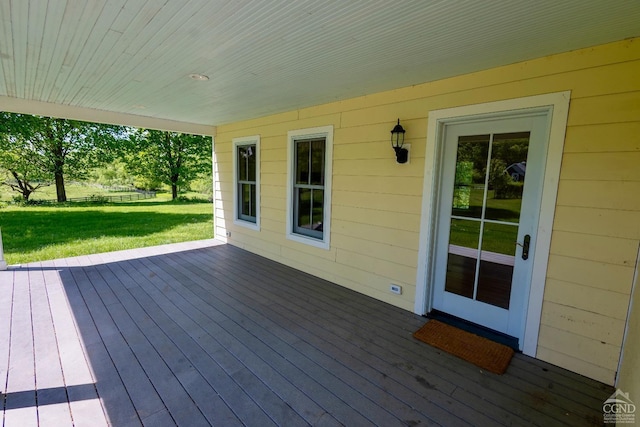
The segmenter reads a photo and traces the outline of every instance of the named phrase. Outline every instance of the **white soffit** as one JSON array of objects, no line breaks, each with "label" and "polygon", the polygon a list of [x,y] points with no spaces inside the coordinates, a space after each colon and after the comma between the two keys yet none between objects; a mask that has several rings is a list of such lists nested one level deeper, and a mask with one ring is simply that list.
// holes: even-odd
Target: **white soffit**
[{"label": "white soffit", "polygon": [[[566,0],[407,1],[235,0],[4,0],[0,2],[0,97],[10,98],[182,122],[212,126],[439,79],[640,35],[640,1]],[[208,76],[210,80],[198,81],[188,77],[193,73]]]}]

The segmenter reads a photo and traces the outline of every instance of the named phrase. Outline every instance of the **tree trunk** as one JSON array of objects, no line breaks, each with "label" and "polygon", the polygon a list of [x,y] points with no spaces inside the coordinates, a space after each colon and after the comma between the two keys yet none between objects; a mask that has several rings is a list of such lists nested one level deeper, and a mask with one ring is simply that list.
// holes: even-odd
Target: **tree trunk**
[{"label": "tree trunk", "polygon": [[176,200],[178,195],[178,187],[176,183],[172,183],[171,187],[172,191],[172,200]]},{"label": "tree trunk", "polygon": [[53,165],[57,199],[58,202],[66,202],[67,200],[66,192],[64,182],[64,172],[65,154],[62,141],[56,139],[51,122],[49,122],[49,130],[48,137],[52,144]]},{"label": "tree trunk", "polygon": [[24,202],[28,202],[30,195],[34,190],[33,186],[30,185],[26,180],[22,180],[17,172],[13,171],[10,171],[17,183],[17,186],[9,183],[5,183],[5,185],[9,186],[11,189],[20,193],[22,197]]},{"label": "tree trunk", "polygon": [[60,170],[57,169],[55,173],[55,180],[57,199],[58,202],[66,202],[67,200],[66,192],[64,182],[64,178],[63,174],[61,170],[62,168],[58,169]]}]

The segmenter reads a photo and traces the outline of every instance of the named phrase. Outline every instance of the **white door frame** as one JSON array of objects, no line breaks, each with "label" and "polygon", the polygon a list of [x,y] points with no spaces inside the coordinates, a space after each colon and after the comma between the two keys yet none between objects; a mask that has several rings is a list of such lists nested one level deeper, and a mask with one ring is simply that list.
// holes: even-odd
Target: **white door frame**
[{"label": "white door frame", "polygon": [[531,284],[524,320],[525,328],[521,345],[523,353],[535,357],[536,353],[552,230],[570,100],[570,91],[560,92],[459,107],[430,111],[428,122],[419,246],[414,313],[422,315],[432,310],[432,300],[433,288],[432,284],[436,234],[435,229],[438,213],[439,177],[444,129],[447,124],[500,117],[508,117],[530,112],[546,112],[548,118],[549,142],[547,150],[536,244],[534,251]]}]

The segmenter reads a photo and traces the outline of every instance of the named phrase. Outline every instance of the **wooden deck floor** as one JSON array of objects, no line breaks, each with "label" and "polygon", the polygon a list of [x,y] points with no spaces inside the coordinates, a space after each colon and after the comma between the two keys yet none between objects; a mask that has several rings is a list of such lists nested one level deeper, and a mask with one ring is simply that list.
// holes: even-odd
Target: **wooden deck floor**
[{"label": "wooden deck floor", "polygon": [[602,425],[602,402],[612,393],[612,388],[526,356],[516,355],[505,376],[481,372],[478,368],[413,339],[411,335],[426,319],[233,247],[209,240],[184,244],[64,259],[12,268],[0,273],[0,373],[2,379],[4,426],[165,426],[246,425],[250,426],[479,425]]}]

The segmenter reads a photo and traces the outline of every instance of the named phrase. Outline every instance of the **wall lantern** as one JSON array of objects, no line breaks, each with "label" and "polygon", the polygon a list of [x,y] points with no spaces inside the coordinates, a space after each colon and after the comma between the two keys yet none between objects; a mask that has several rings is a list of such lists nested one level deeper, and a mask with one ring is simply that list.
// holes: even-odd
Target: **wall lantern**
[{"label": "wall lantern", "polygon": [[405,148],[403,148],[404,142],[405,131],[401,125],[400,125],[399,118],[396,125],[391,131],[391,145],[395,152],[396,158],[397,163],[402,164],[406,163],[408,160],[408,150]]}]

